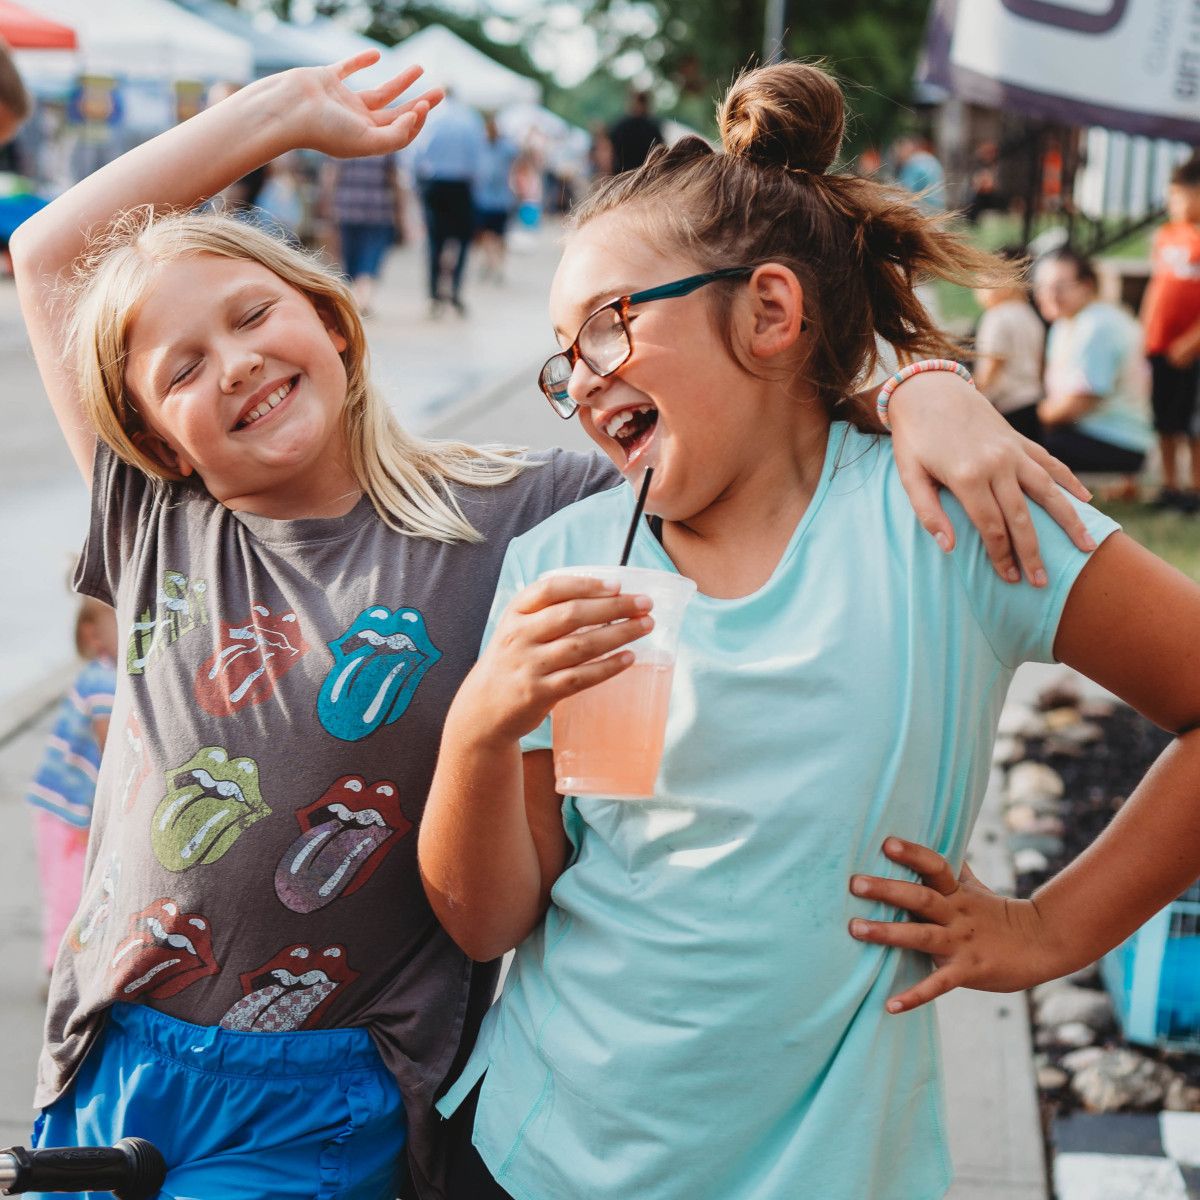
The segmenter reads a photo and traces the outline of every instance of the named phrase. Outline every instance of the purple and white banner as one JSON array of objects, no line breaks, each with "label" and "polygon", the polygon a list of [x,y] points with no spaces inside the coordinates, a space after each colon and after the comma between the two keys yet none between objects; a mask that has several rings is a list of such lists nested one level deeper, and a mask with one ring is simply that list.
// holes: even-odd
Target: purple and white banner
[{"label": "purple and white banner", "polygon": [[968,101],[1074,125],[1094,125],[1135,134],[1200,144],[1200,0],[934,0],[921,77]]}]

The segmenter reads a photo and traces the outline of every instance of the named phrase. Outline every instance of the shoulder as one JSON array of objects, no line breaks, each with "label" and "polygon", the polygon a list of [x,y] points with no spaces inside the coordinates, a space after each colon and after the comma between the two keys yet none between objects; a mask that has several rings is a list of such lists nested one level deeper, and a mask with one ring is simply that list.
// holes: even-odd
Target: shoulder
[{"label": "shoulder", "polygon": [[611,549],[609,556],[616,562],[631,513],[632,495],[629,488],[619,483],[567,504],[511,542],[510,552],[531,568],[531,578],[547,566],[581,565],[601,559]]},{"label": "shoulder", "polygon": [[534,527],[559,510],[585,497],[611,488],[620,483],[620,477],[609,461],[599,454],[586,454],[555,448],[526,454],[526,467],[514,478],[506,483],[491,487],[456,485],[454,490],[466,516],[487,539],[510,539]]}]

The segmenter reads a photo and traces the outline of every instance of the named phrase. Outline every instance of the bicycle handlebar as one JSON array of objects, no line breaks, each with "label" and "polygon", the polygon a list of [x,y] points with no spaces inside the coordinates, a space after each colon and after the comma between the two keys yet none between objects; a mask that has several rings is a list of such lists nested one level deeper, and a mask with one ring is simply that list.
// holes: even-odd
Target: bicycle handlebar
[{"label": "bicycle handlebar", "polygon": [[119,1200],[153,1200],[164,1182],[166,1170],[162,1156],[154,1145],[140,1138],[125,1138],[112,1147],[63,1147],[30,1151],[20,1146],[0,1151],[0,1193],[12,1196],[32,1191],[55,1192],[110,1191]]}]

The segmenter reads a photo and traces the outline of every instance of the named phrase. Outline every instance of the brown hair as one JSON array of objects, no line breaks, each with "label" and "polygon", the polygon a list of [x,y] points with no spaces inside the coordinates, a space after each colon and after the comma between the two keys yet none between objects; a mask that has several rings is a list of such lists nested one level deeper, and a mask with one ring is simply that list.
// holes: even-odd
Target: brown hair
[{"label": "brown hair", "polygon": [[[608,180],[573,213],[575,227],[614,209],[634,206],[656,235],[691,256],[705,271],[777,261],[793,270],[804,288],[809,347],[802,367],[830,411],[876,363],[876,333],[904,358],[956,355],[956,349],[938,329],[913,289],[919,283],[938,277],[971,286],[1000,286],[1012,283],[1017,272],[949,230],[945,219],[922,214],[907,192],[855,176],[827,173],[841,147],[845,119],[842,92],[834,78],[818,65],[790,62],[745,71],[730,88],[718,111],[724,153],[716,153],[699,137],[687,137],[670,149],[654,151],[640,169]],[[735,354],[726,317],[737,283],[723,282],[710,289],[728,348]]]},{"label": "brown hair", "polygon": [[98,599],[88,596],[83,596],[80,600],[76,615],[74,638],[77,654],[82,658],[88,657],[84,640],[84,636],[86,629],[112,613],[111,607]]}]

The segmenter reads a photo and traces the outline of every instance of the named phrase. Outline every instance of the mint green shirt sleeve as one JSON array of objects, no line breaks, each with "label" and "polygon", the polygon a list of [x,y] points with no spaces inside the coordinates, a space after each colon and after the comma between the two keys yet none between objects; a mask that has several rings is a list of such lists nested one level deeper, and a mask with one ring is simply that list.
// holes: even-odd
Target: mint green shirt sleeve
[{"label": "mint green shirt sleeve", "polygon": [[[951,556],[978,625],[999,662],[1012,670],[1025,661],[1054,662],[1053,645],[1070,590],[1091,556],[1077,549],[1063,530],[1044,509],[1030,501],[1029,507],[1048,577],[1047,587],[1038,589],[1025,582],[1010,585],[996,574],[976,528],[971,524],[960,504],[946,492],[942,500],[956,530],[956,546]],[[1111,518],[1064,492],[1098,545],[1120,527]]]}]

